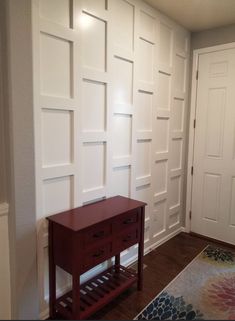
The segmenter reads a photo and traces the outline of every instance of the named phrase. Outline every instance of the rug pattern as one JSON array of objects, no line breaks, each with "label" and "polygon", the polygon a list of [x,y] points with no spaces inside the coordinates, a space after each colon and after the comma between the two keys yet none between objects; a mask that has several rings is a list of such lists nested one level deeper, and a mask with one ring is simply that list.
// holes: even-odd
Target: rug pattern
[{"label": "rug pattern", "polygon": [[203,252],[199,254],[183,272],[172,282],[151,302],[146,307],[135,319],[140,320],[228,320],[235,320],[235,252],[225,249],[213,246],[208,246]]}]

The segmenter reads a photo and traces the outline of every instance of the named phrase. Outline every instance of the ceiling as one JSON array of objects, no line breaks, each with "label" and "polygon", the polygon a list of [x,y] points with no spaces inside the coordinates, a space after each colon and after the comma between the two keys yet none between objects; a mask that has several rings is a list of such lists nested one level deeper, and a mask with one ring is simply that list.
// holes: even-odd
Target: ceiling
[{"label": "ceiling", "polygon": [[149,4],[179,23],[186,28],[191,31],[198,31],[224,26],[235,23],[235,0],[144,0]]}]

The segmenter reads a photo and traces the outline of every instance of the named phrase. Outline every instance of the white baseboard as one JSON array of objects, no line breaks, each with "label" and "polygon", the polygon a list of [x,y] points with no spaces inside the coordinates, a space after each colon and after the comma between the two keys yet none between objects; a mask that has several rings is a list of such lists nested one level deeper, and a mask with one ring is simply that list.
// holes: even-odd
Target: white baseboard
[{"label": "white baseboard", "polygon": [[[155,243],[144,250],[144,255],[148,254],[149,253],[156,248],[172,238],[180,233],[185,231],[185,229],[184,227],[180,227],[175,231],[164,237]],[[136,254],[122,263],[124,266],[128,266],[136,262],[137,258],[137,254]],[[40,313],[40,319],[43,320],[48,319],[49,315],[49,308],[46,309]],[[69,288],[64,288],[64,289],[57,291],[57,295],[59,295],[59,296],[65,293],[68,289]],[[99,271],[97,271],[97,274],[101,272]],[[48,298],[47,299],[48,301]]]}]

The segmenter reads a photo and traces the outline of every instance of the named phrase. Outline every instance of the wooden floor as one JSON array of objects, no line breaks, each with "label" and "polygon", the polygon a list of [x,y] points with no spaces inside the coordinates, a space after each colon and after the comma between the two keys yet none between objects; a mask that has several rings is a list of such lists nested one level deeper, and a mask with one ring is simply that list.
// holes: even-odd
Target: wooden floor
[{"label": "wooden floor", "polygon": [[172,280],[190,263],[192,259],[200,253],[206,246],[212,242],[201,238],[184,233],[183,232],[165,243],[144,257],[144,262],[147,266],[144,270],[144,287],[143,291],[137,291],[135,287],[129,290],[128,290],[96,314],[92,316],[91,320],[101,319],[106,320],[132,319]]}]

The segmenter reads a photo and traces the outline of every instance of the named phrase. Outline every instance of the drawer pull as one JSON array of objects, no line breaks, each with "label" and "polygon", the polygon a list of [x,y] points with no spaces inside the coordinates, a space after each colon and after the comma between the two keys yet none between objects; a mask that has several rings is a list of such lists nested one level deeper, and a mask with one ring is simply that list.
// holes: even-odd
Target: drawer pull
[{"label": "drawer pull", "polygon": [[131,240],[131,235],[129,235],[121,241],[126,242],[127,242]]},{"label": "drawer pull", "polygon": [[94,238],[98,238],[104,236],[105,232],[104,234],[104,231],[100,231],[94,234],[93,235]]},{"label": "drawer pull", "polygon": [[94,254],[93,255],[94,258],[97,258],[103,255],[104,254],[104,250],[102,250]]},{"label": "drawer pull", "polygon": [[130,218],[126,219],[124,222],[123,220],[123,224],[127,224],[134,223],[134,222],[133,218]]}]

